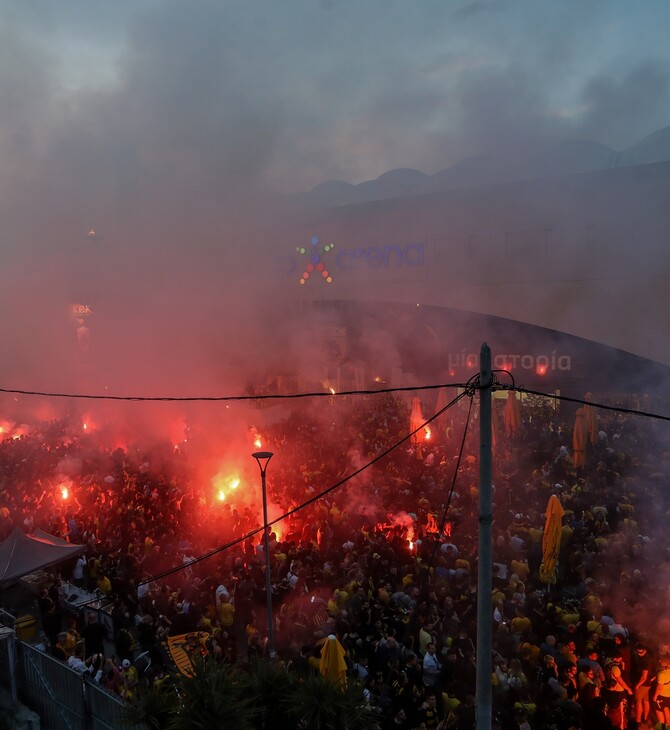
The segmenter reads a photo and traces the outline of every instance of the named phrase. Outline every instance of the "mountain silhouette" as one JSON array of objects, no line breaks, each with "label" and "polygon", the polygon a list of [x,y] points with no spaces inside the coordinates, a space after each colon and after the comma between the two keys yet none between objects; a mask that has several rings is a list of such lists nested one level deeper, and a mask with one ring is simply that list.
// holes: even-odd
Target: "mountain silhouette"
[{"label": "mountain silhouette", "polygon": [[355,184],[340,180],[325,181],[309,191],[291,196],[292,202],[303,208],[323,208],[453,190],[500,184],[525,179],[546,178],[614,168],[649,164],[670,160],[670,125],[648,136],[626,150],[617,151],[602,143],[587,139],[566,140],[548,146],[529,160],[522,162],[491,154],[468,157],[446,169],[431,175],[412,168],[399,168],[388,171],[375,179]]}]

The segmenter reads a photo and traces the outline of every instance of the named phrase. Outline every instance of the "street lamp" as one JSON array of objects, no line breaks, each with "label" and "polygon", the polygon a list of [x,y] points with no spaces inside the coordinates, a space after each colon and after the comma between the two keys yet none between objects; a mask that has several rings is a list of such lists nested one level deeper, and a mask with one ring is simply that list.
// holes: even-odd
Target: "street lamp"
[{"label": "street lamp", "polygon": [[266,472],[268,464],[274,453],[263,451],[252,453],[252,457],[256,460],[259,466],[261,477],[263,512],[264,536],[265,570],[266,584],[266,595],[267,613],[268,633],[269,655],[271,659],[275,659],[276,655],[274,641],[274,635],[272,605],[272,590],[270,566],[269,539],[269,532],[267,510],[266,483]]}]

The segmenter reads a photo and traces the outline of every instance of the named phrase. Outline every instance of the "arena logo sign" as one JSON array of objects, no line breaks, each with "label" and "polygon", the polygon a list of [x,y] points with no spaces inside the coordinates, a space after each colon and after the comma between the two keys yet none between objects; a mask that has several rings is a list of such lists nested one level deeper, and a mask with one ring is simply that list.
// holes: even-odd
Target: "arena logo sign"
[{"label": "arena logo sign", "polygon": [[424,253],[424,247],[422,243],[410,243],[404,246],[396,245],[375,246],[351,248],[338,251],[335,257],[337,266],[343,270],[352,270],[369,268],[373,269],[423,266],[425,262]]},{"label": "arena logo sign", "polygon": [[308,245],[296,246],[296,256],[287,256],[277,262],[287,274],[299,273],[299,283],[304,286],[310,279],[332,284],[334,272],[357,272],[379,269],[396,269],[410,267],[420,267],[425,265],[424,243],[392,244],[383,246],[355,247],[341,248],[334,243],[323,244],[318,236],[312,236]]},{"label": "arena logo sign", "polygon": [[[504,370],[522,369],[535,371],[539,374],[543,374],[551,370],[556,371],[572,371],[572,355],[558,354],[558,350],[553,350],[550,355],[540,354],[536,355],[526,354],[496,354],[493,358],[492,363],[494,368]],[[467,353],[463,350],[459,353],[447,353],[448,368],[469,368],[480,367],[479,353]]]}]

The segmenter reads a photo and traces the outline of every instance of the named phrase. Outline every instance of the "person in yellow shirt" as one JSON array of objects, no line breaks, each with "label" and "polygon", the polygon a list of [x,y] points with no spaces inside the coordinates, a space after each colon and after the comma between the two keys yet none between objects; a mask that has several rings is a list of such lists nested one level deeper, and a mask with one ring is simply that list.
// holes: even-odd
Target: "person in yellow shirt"
[{"label": "person in yellow shirt", "polygon": [[145,556],[148,556],[151,552],[153,548],[154,544],[154,540],[150,537],[152,536],[147,536],[144,541],[144,548]]},{"label": "person in yellow shirt", "polygon": [[96,581],[97,587],[103,594],[107,595],[111,594],[112,590],[112,586],[111,581],[107,575],[103,572],[100,572],[98,576]]},{"label": "person in yellow shirt", "polygon": [[383,605],[388,607],[390,602],[391,592],[391,588],[390,584],[383,583],[378,589],[377,594],[378,599]]},{"label": "person in yellow shirt", "polygon": [[652,702],[658,723],[670,724],[670,656],[666,655],[662,655],[659,659],[660,669],[656,676],[656,686],[652,698]]},{"label": "person in yellow shirt", "polygon": [[541,658],[541,650],[539,646],[529,641],[523,641],[519,644],[518,651],[519,658],[528,665],[531,669],[536,670],[540,664]]},{"label": "person in yellow shirt", "polygon": [[234,613],[235,611],[234,606],[230,601],[228,597],[223,597],[220,601],[217,610],[220,623],[222,627],[227,628],[233,625],[234,619]]},{"label": "person in yellow shirt", "polygon": [[511,629],[513,634],[519,637],[524,637],[528,635],[531,630],[532,626],[531,620],[527,617],[522,608],[516,608],[516,615],[511,622]]},{"label": "person in yellow shirt", "polygon": [[127,701],[131,701],[136,697],[139,683],[139,677],[137,669],[131,664],[130,660],[124,659],[122,663],[120,681],[121,679],[121,696]]},{"label": "person in yellow shirt", "polygon": [[81,640],[81,636],[76,626],[76,619],[72,618],[68,618],[68,624],[64,639],[63,647],[68,657],[72,655],[76,646]]},{"label": "person in yellow shirt", "polygon": [[521,582],[525,584],[531,571],[526,560],[518,560],[512,559],[510,564],[512,573],[517,575]]},{"label": "person in yellow shirt", "polygon": [[100,560],[98,556],[91,556],[88,561],[88,582],[89,590],[92,591],[96,588],[96,585],[98,577],[98,572],[100,565]]},{"label": "person in yellow shirt", "polygon": [[330,509],[329,514],[333,524],[338,524],[341,520],[341,512],[335,502]]}]

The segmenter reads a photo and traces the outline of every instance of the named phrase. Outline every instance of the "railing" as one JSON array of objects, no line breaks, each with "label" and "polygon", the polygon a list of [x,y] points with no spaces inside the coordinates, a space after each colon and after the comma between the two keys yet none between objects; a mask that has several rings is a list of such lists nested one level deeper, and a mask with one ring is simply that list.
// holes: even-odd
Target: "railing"
[{"label": "railing", "polygon": [[126,715],[128,706],[120,698],[88,679],[84,678],[65,664],[28,643],[16,640],[14,634],[5,630],[0,635],[0,684],[10,690],[15,703],[19,699],[40,716],[42,730],[146,730],[145,726],[132,723]]},{"label": "railing", "polygon": [[8,627],[13,628],[15,624],[16,618],[14,615],[4,609],[0,608],[0,626]]}]

